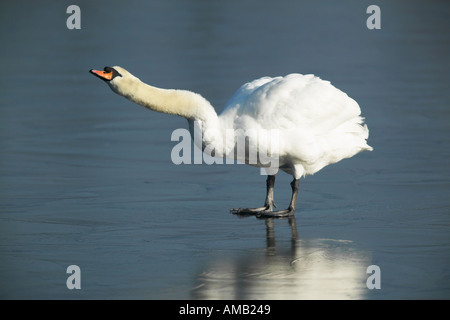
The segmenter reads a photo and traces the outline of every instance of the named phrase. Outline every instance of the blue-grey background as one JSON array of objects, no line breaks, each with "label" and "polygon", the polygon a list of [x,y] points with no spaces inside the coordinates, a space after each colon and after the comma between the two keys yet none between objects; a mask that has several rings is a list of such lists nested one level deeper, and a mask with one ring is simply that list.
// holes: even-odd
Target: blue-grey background
[{"label": "blue-grey background", "polygon": [[[235,1],[167,0],[155,1],[13,1],[0,2],[0,299],[326,299],[450,299],[450,168],[450,95],[449,91],[450,5],[447,1]],[[331,82],[359,102],[370,131],[369,143],[375,150],[341,162],[301,181],[296,220],[241,218],[228,214],[231,207],[261,205],[265,194],[265,179],[257,169],[241,165],[175,165],[171,162],[172,130],[187,127],[185,119],[148,111],[112,93],[107,86],[87,71],[109,65],[121,65],[149,84],[161,87],[187,89],[200,93],[220,112],[227,100],[240,85],[257,77],[284,75],[292,72],[313,73]],[[279,207],[287,206],[290,196],[290,175],[278,174],[274,198]],[[373,3],[381,7],[381,30],[368,30],[366,8]],[[81,290],[68,290],[66,268],[73,263],[81,268]],[[67,6],[77,4],[81,9],[81,30],[67,30]],[[368,265],[381,267],[381,289],[368,290],[366,283]]]}]

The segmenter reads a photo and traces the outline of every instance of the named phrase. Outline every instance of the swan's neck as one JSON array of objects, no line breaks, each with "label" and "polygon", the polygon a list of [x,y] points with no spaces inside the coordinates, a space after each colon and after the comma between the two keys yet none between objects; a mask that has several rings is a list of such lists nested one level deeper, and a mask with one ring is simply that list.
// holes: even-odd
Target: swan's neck
[{"label": "swan's neck", "polygon": [[189,120],[198,120],[206,122],[217,120],[217,115],[214,109],[208,101],[200,95],[186,90],[164,89],[158,88],[144,83],[134,76],[122,80],[119,85],[113,82],[109,82],[113,91],[138,104],[154,111],[181,116]]},{"label": "swan's neck", "polygon": [[[109,83],[112,90],[118,94],[142,106],[154,111],[181,116],[188,120],[191,136],[202,150],[207,146],[212,146],[220,151],[223,147],[223,132],[222,125],[215,110],[207,100],[200,95],[186,90],[162,89],[144,83],[134,76],[130,75],[126,78],[120,79],[119,83],[112,81]],[[194,135],[202,134],[200,139],[194,139]],[[200,131],[194,129],[194,127],[200,128]]]}]

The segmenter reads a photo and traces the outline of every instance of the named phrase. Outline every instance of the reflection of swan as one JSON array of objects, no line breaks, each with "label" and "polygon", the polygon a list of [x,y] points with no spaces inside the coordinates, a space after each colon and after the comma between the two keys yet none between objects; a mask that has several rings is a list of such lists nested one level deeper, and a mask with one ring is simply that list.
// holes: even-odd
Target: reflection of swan
[{"label": "reflection of swan", "polygon": [[351,241],[327,239],[297,239],[297,232],[294,216],[289,221],[292,228],[292,240],[289,248],[278,248],[275,242],[273,220],[269,218],[266,222],[267,232],[267,249],[264,254],[259,251],[247,252],[235,259],[219,258],[211,263],[197,278],[196,286],[192,293],[194,299],[362,299],[367,291],[366,284],[367,275],[366,268],[370,264],[366,255],[355,248]]},{"label": "reflection of swan", "polygon": [[[140,105],[155,111],[182,116],[188,120],[192,136],[195,128],[201,127],[202,135],[199,147],[217,157],[231,157],[259,167],[268,167],[267,192],[264,207],[249,209],[231,209],[235,213],[250,213],[267,216],[277,216],[292,215],[295,210],[300,177],[313,174],[328,165],[353,156],[361,151],[373,149],[365,142],[370,132],[366,125],[362,126],[363,120],[358,104],[346,94],[333,86],[328,82],[312,75],[291,74],[284,77],[264,77],[243,85],[230,99],[222,113],[218,116],[209,102],[198,94],[184,90],[166,90],[147,85],[121,67],[105,67],[104,71],[92,70],[90,72],[107,82],[113,91]],[[274,211],[273,191],[275,180],[275,174],[280,169],[293,176],[291,201],[287,210]],[[276,159],[275,163],[260,160],[267,152],[272,155],[268,158]],[[239,142],[245,138],[249,138],[243,149]],[[255,161],[250,161],[250,155],[258,155]],[[278,141],[272,141],[274,135],[278,136]]]}]

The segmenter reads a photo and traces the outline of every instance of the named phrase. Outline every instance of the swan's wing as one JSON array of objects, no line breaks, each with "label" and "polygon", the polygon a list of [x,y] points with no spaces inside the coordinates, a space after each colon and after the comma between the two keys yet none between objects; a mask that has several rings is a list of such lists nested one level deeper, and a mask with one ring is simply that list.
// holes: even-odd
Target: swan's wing
[{"label": "swan's wing", "polygon": [[319,135],[328,133],[340,125],[351,119],[356,118],[361,123],[363,119],[359,118],[360,109],[357,103],[343,92],[333,86],[329,82],[312,75],[291,74],[284,77],[266,77],[244,84],[229,100],[220,116],[229,127],[247,129],[251,128],[260,129],[305,129],[311,134]]},{"label": "swan's wing", "polygon": [[255,91],[262,87],[266,84],[272,82],[275,78],[268,77],[264,77],[259,79],[254,80],[243,85],[237,90],[227,102],[223,111],[219,115],[222,119],[232,126],[228,128],[233,127],[233,123],[236,118],[245,114],[251,115],[252,111],[251,108],[257,108],[257,105],[253,104],[257,101],[252,101],[255,97]]},{"label": "swan's wing", "polygon": [[357,103],[343,92],[333,86],[328,82],[312,75],[292,74],[284,77],[268,78],[262,78],[243,85],[230,99],[220,117],[225,129],[231,129],[249,137],[250,144],[249,149],[254,150],[270,150],[279,156],[279,165],[297,178],[303,175],[312,174],[327,165],[352,156],[360,151],[373,149],[365,143],[368,136],[367,126],[361,126],[363,119],[360,115],[360,109]]}]

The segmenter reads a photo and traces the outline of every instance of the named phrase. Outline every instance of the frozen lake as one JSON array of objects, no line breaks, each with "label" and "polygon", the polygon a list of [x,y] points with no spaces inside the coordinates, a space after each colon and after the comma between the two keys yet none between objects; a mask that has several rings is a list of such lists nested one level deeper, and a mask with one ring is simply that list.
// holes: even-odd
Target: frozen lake
[{"label": "frozen lake", "polygon": [[[81,29],[67,29],[67,1],[2,1],[0,7],[1,72],[0,85],[0,299],[444,299],[450,299],[450,79],[450,3],[442,1],[376,1],[381,10],[381,30],[368,30],[366,9],[373,1],[235,1],[76,1],[81,10]],[[146,82],[159,87],[186,89],[201,93],[220,112],[228,98],[241,84],[262,76],[277,76],[294,72],[315,74],[327,80],[359,102],[370,131],[369,143],[375,149],[328,167],[302,180],[295,219],[239,218],[228,213],[231,207],[263,205],[266,179],[254,168],[242,165],[174,165],[171,160],[172,130],[188,127],[184,119],[148,111],[112,93],[106,85],[88,73],[89,69],[109,65],[121,65]],[[275,188],[275,202],[282,208],[289,203],[291,177],[280,172]],[[66,268],[76,264],[81,270],[81,290],[68,290]],[[381,289],[367,289],[368,266],[379,266]]]}]

